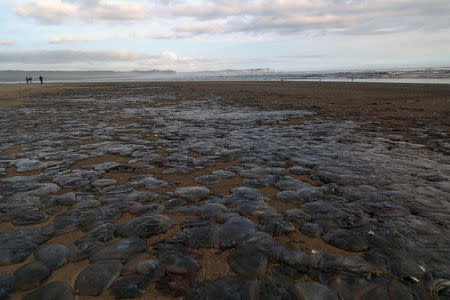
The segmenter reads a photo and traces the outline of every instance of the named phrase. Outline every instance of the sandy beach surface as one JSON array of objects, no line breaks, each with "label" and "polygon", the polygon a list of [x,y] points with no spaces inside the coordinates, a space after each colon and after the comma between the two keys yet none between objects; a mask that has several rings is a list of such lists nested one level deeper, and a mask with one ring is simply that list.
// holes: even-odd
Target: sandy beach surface
[{"label": "sandy beach surface", "polygon": [[224,97],[225,101],[245,105],[251,105],[266,108],[291,109],[307,109],[313,111],[319,116],[330,117],[343,120],[351,120],[368,125],[378,126],[391,133],[399,132],[407,139],[433,147],[437,146],[433,139],[419,134],[411,134],[410,129],[420,129],[425,128],[441,130],[448,134],[450,130],[450,85],[440,84],[406,84],[360,83],[306,82],[163,82],[119,83],[91,83],[41,84],[15,84],[1,85],[0,92],[0,107],[22,105],[33,96],[40,96],[57,97],[61,95],[74,94],[89,95],[89,93],[110,93],[116,95],[145,95],[145,88],[150,87],[168,88],[174,92],[179,93],[182,99],[194,99],[200,95],[214,95]]},{"label": "sandy beach surface", "polygon": [[43,295],[57,299],[104,299],[119,298],[172,299],[449,299],[450,261],[450,203],[450,85],[306,82],[129,82],[122,83],[13,84],[0,87],[0,299],[43,299]]}]

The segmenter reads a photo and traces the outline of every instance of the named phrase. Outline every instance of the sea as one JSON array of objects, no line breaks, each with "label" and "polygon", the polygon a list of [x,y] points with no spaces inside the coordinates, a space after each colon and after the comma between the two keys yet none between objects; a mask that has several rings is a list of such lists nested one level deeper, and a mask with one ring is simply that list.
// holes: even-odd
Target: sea
[{"label": "sea", "polygon": [[[125,73],[105,76],[98,74],[92,74],[88,72],[85,74],[66,72],[62,73],[68,73],[62,76],[52,75],[44,76],[44,83],[66,83],[89,82],[141,82],[164,81],[294,81],[317,82],[353,82],[376,83],[400,83],[423,84],[450,84],[450,74],[433,78],[427,73],[420,73],[427,76],[422,77],[417,77],[417,71],[412,79],[407,72],[401,74],[405,77],[399,76],[386,76],[386,73],[371,72],[359,73],[321,73],[317,74],[297,73],[291,73],[235,74],[221,74],[196,72],[192,72],[168,74],[145,74],[137,76]],[[8,77],[7,71],[0,71],[4,75],[0,77],[0,84],[10,84],[25,83],[25,76],[21,75]],[[33,70],[33,84],[39,83],[37,72]]]}]

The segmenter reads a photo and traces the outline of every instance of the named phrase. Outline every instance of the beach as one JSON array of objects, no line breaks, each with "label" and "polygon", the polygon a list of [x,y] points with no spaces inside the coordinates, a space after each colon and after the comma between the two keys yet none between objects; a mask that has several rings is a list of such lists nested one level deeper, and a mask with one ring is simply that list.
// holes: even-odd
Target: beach
[{"label": "beach", "polygon": [[100,299],[140,297],[144,299],[216,299],[228,294],[248,299],[307,299],[318,294],[329,299],[436,299],[450,297],[449,291],[443,288],[450,278],[449,239],[450,187],[450,85],[310,82],[117,82],[111,83],[23,84],[0,85],[0,284],[0,296],[9,294],[12,299],[38,299],[52,293],[66,299]]},{"label": "beach", "polygon": [[25,103],[29,97],[42,95],[57,96],[62,93],[75,94],[79,93],[100,92],[104,93],[109,92],[120,95],[135,94],[141,94],[143,88],[150,87],[168,88],[183,95],[181,99],[195,99],[195,95],[205,95],[212,94],[224,97],[226,101],[265,108],[296,109],[308,109],[315,112],[320,116],[329,117],[342,120],[351,120],[370,125],[379,126],[388,132],[399,132],[403,134],[405,139],[409,138],[414,141],[433,146],[432,137],[428,138],[418,135],[412,135],[407,131],[411,128],[426,128],[437,129],[449,133],[450,129],[450,102],[449,98],[450,90],[450,85],[438,84],[397,84],[375,83],[308,82],[199,82],[186,82],[97,83],[35,84],[30,85],[20,84],[3,84],[0,93],[0,106],[19,105]]}]

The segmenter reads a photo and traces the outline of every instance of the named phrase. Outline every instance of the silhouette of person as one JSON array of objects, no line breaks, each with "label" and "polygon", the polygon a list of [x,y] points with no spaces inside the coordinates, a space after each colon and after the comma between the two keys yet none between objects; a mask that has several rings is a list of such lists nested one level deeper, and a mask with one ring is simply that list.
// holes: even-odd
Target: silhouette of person
[{"label": "silhouette of person", "polygon": [[39,76],[40,83],[43,84],[43,77],[41,76]]},{"label": "silhouette of person", "polygon": [[26,80],[26,84],[29,84],[29,77],[27,75]]},{"label": "silhouette of person", "polygon": [[31,85],[32,82],[32,77],[29,77],[29,81]]}]

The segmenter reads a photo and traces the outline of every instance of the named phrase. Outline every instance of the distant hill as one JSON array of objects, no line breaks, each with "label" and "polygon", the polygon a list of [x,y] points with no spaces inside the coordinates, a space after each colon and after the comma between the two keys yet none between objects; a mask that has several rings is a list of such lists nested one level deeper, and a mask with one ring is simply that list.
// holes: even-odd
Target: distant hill
[{"label": "distant hill", "polygon": [[141,76],[164,75],[176,75],[178,72],[171,70],[147,70],[145,71],[135,70],[127,72],[105,71],[33,71],[11,70],[0,71],[0,81],[7,82],[25,81],[25,77],[30,76],[37,81],[39,76],[43,76],[45,80],[55,81],[64,80],[104,80],[120,78],[133,78]]}]

